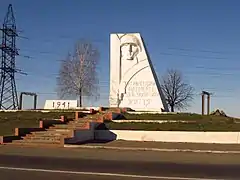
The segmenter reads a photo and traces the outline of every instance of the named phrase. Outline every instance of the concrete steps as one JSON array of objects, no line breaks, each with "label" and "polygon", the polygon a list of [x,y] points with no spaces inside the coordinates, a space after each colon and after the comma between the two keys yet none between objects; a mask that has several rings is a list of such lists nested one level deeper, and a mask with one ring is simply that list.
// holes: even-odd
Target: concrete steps
[{"label": "concrete steps", "polygon": [[57,141],[62,139],[60,138],[64,137],[62,135],[56,136],[57,135],[53,136],[48,136],[44,135],[46,136],[27,136],[23,137],[23,140],[28,140],[26,141],[31,140],[37,140],[52,141]]},{"label": "concrete steps", "polygon": [[74,130],[85,130],[90,128],[90,121],[94,121],[94,117],[88,117],[84,118],[81,118],[77,120],[70,121],[66,124],[56,124],[52,125],[47,129],[44,131],[38,131],[32,132],[21,138],[23,139],[19,140],[15,140],[10,144],[14,145],[39,146],[62,147],[64,146],[64,142],[65,140],[73,138],[74,134]]},{"label": "concrete steps", "polygon": [[21,138],[26,139],[42,139],[40,138],[45,139],[49,138],[48,139],[54,138],[58,139],[59,137],[68,138],[72,137],[72,132],[65,132],[61,133],[52,131],[53,132],[45,131],[47,132],[40,134],[42,133],[34,134],[29,134]]},{"label": "concrete steps", "polygon": [[85,117],[79,118],[82,120],[89,120],[93,119],[93,120],[99,117],[99,114],[95,114],[93,115],[89,115]]},{"label": "concrete steps", "polygon": [[61,129],[60,131],[55,129],[50,130],[44,131],[33,132],[30,134],[25,135],[27,136],[22,137],[22,140],[16,140],[12,142],[12,144],[23,145],[28,145],[30,146],[38,144],[43,146],[47,145],[48,146],[56,146],[63,147],[64,145],[64,138],[71,138],[72,136],[72,131],[71,131],[68,129]]},{"label": "concrete steps", "polygon": [[65,125],[74,124],[85,124],[89,122],[90,121],[92,120],[87,119],[85,120],[84,120],[71,121],[67,124]]},{"label": "concrete steps", "polygon": [[24,144],[29,143],[34,143],[49,144],[59,144],[63,143],[61,141],[61,139],[52,140],[48,140],[47,138],[47,140],[43,139],[25,139],[21,140],[16,140],[12,142],[13,144],[18,143]]},{"label": "concrete steps", "polygon": [[63,131],[58,131],[58,129],[47,129],[46,131],[32,132],[31,135],[48,135],[52,134],[50,135],[55,134],[60,134],[65,135],[63,134],[68,134],[72,131],[71,130],[67,129],[66,130],[62,129],[59,129]]},{"label": "concrete steps", "polygon": [[[63,133],[70,132],[73,130],[71,129],[64,129],[58,128],[60,129],[56,128],[50,128],[52,129],[47,129],[48,132],[56,132]],[[45,132],[46,132],[46,131],[45,130]]]},{"label": "concrete steps", "polygon": [[64,136],[68,137],[72,135],[73,134],[69,131],[65,131],[61,132],[57,131],[44,131],[40,133],[35,133],[27,134],[26,137],[41,136]]},{"label": "concrete steps", "polygon": [[49,127],[49,129],[88,129],[89,125],[89,122],[70,122],[72,123],[64,124],[60,124]]},{"label": "concrete steps", "polygon": [[84,123],[72,123],[66,124],[62,125],[64,124],[58,125],[56,125],[49,127],[52,128],[54,127],[61,128],[76,127],[74,126],[79,127],[80,127],[88,125],[88,122]]},{"label": "concrete steps", "polygon": [[75,125],[70,125],[66,127],[51,127],[48,129],[57,130],[63,130],[67,129],[71,130],[78,129],[83,129],[83,130],[88,128],[84,128],[87,126]]},{"label": "concrete steps", "polygon": [[56,143],[40,142],[36,142],[36,141],[29,143],[31,142],[21,141],[13,141],[13,142],[8,144],[8,145],[15,146],[26,146],[41,147],[39,146],[48,147],[62,147],[65,146],[60,143]]}]

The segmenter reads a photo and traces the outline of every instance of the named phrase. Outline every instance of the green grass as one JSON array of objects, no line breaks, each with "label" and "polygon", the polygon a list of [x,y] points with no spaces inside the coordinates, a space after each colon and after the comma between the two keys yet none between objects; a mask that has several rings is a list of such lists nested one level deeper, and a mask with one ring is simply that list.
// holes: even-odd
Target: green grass
[{"label": "green grass", "polygon": [[236,123],[231,121],[221,121],[219,122],[201,122],[181,123],[182,122],[174,123],[169,122],[163,123],[150,123],[126,122],[122,123],[112,122],[106,122],[107,129],[108,128],[112,130],[136,130],[155,131],[236,131],[240,131],[240,123]]},{"label": "green grass", "polygon": [[223,121],[238,120],[240,119],[229,117],[218,116],[210,115],[203,115],[205,116],[198,114],[183,113],[171,114],[150,114],[146,113],[142,114],[136,114],[124,113],[125,118],[129,120],[176,120],[193,121],[202,121],[200,122],[207,121],[205,122],[214,121]]},{"label": "green grass", "polygon": [[[188,114],[184,113],[174,114],[141,114],[137,115],[124,113],[124,115],[127,119],[150,120],[184,120],[189,122],[187,123],[183,123],[179,122],[177,123],[169,123],[171,122],[161,124],[157,123],[122,123],[106,122],[107,126],[111,129],[128,130],[144,130],[155,131],[159,130],[170,131],[240,131],[240,123],[235,122],[240,120],[234,118],[217,116],[204,116],[196,114]],[[44,112],[24,111],[19,112],[0,112],[0,135],[13,135],[15,127],[38,127],[40,119],[58,119],[62,115],[66,116],[69,118],[74,118],[74,111],[56,111]]]},{"label": "green grass", "polygon": [[14,133],[14,129],[17,127],[38,127],[40,118],[41,119],[59,119],[61,115],[63,115],[69,118],[74,118],[74,112],[39,112],[27,111],[23,111],[21,112],[0,112],[0,135],[13,135]]}]

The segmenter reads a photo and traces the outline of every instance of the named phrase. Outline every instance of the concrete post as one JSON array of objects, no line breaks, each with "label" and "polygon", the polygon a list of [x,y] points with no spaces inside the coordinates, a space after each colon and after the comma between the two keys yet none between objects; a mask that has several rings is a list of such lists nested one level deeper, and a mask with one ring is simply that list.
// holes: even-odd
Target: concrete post
[{"label": "concrete post", "polygon": [[23,94],[21,92],[19,100],[19,110],[22,110],[22,106]]},{"label": "concrete post", "polygon": [[208,94],[207,97],[207,115],[211,114],[210,113],[210,94]]},{"label": "concrete post", "polygon": [[34,110],[38,109],[37,108],[37,95],[34,95]]},{"label": "concrete post", "polygon": [[204,111],[205,105],[204,106],[205,102],[205,96],[206,95],[202,94],[202,115],[204,115]]}]

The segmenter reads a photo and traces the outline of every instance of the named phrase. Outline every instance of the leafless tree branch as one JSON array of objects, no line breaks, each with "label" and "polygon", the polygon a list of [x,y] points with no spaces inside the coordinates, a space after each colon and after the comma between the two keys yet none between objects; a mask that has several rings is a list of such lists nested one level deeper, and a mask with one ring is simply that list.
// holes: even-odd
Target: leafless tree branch
[{"label": "leafless tree branch", "polygon": [[182,74],[182,73],[177,70],[173,69],[171,69],[167,71],[167,72],[162,78],[161,88],[165,95],[168,105],[170,106],[171,112],[174,112],[175,108],[180,109],[184,109],[190,105],[188,104],[192,101],[193,97],[194,88],[189,84],[185,82],[184,81]]},{"label": "leafless tree branch", "polygon": [[98,50],[94,47],[92,43],[84,40],[79,40],[75,45],[73,52],[68,54],[65,60],[62,61],[57,79],[57,90],[58,94],[61,98],[68,97],[79,97],[80,108],[82,105],[82,97],[85,96],[99,98],[98,90],[98,86],[99,82],[97,74],[97,67],[99,60],[100,55]]}]

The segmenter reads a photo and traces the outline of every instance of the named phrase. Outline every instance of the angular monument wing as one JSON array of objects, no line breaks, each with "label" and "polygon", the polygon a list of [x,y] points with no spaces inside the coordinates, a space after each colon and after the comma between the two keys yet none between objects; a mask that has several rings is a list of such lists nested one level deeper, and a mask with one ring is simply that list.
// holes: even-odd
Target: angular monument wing
[{"label": "angular monument wing", "polygon": [[128,107],[140,111],[169,111],[163,94],[161,90],[160,85],[148,54],[141,36],[139,33],[129,33],[127,34],[111,34],[110,41],[110,98],[109,96],[110,107]]}]

